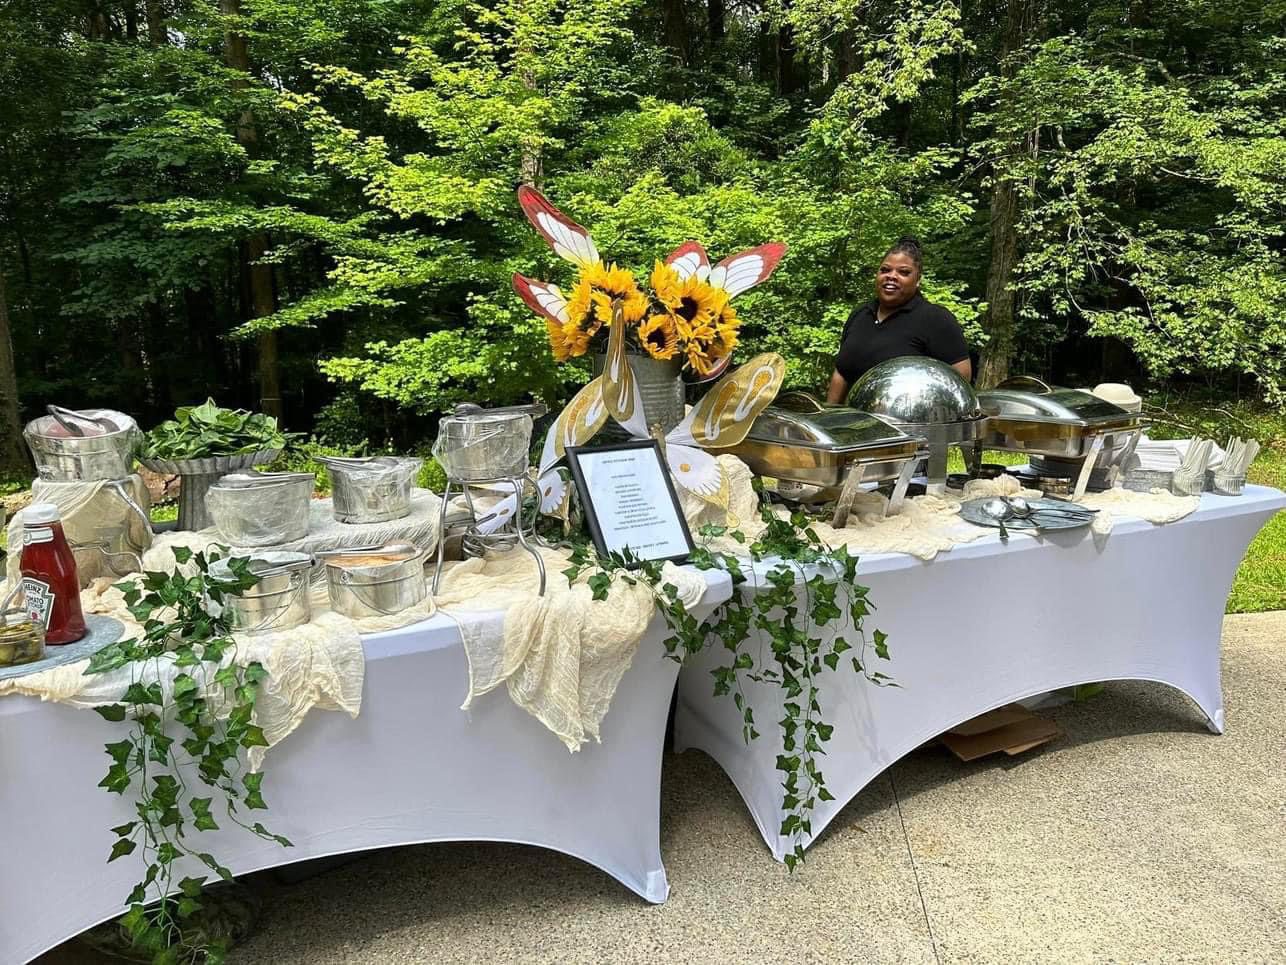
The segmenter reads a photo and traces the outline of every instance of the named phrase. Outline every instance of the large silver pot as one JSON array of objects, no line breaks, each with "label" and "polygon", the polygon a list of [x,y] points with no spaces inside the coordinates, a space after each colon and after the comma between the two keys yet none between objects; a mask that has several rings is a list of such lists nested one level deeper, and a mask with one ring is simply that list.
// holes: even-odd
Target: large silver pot
[{"label": "large silver pot", "polygon": [[242,473],[225,475],[205,493],[205,504],[219,535],[232,546],[249,547],[279,545],[301,539],[308,533],[309,510],[315,479],[312,473],[285,472],[281,473]]},{"label": "large silver pot", "polygon": [[424,552],[411,544],[396,543],[382,546],[341,550],[318,554],[325,563],[329,599],[333,610],[354,619],[393,615],[422,602],[427,594],[424,566]]},{"label": "large silver pot", "polygon": [[[235,630],[246,633],[261,633],[289,630],[307,623],[311,620],[311,602],[309,594],[309,574],[313,561],[308,554],[289,552],[267,552],[250,558],[248,565],[251,572],[259,577],[258,583],[238,596],[226,595],[223,604],[228,608],[230,622]],[[210,566],[210,575],[216,579],[233,579],[227,560],[219,560]]]},{"label": "large silver pot", "polygon": [[526,475],[533,426],[531,414],[521,408],[492,410],[459,411],[442,419],[433,448],[434,455],[450,478],[461,483],[483,482]]},{"label": "large silver pot", "polygon": [[53,481],[88,481],[124,479],[131,474],[136,451],[142,439],[141,432],[132,417],[113,410],[71,410],[51,405],[47,407],[49,414],[29,422],[22,433],[30,449],[40,478]]},{"label": "large silver pot", "polygon": [[324,457],[319,460],[331,471],[333,515],[340,522],[357,524],[381,522],[399,519],[410,514],[410,490],[424,462],[420,458],[383,456],[359,458]]}]

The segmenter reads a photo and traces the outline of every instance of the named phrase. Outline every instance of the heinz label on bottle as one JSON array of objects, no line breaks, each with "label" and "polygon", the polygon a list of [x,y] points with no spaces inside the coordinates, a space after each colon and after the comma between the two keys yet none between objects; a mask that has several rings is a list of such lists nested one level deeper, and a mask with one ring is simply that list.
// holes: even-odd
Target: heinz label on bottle
[{"label": "heinz label on bottle", "polygon": [[52,592],[49,584],[31,577],[25,577],[22,581],[22,588],[26,604],[27,615],[32,621],[39,624],[48,629],[56,595]]}]

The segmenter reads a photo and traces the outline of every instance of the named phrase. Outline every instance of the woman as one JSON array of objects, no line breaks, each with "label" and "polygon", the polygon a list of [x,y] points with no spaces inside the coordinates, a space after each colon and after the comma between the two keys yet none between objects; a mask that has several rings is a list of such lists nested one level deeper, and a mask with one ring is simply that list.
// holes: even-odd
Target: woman
[{"label": "woman", "polygon": [[844,328],[827,396],[828,403],[840,404],[845,401],[852,385],[862,374],[879,363],[901,356],[927,356],[949,364],[967,380],[973,379],[970,357],[961,327],[951,311],[927,301],[919,292],[923,254],[916,239],[903,237],[886,252],[876,274],[876,300],[854,310]]}]

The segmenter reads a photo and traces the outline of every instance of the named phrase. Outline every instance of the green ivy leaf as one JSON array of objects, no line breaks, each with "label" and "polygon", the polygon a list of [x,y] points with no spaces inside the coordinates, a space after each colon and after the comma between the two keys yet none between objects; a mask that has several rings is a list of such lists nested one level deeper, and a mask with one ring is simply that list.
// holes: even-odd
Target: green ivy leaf
[{"label": "green ivy leaf", "polygon": [[136,850],[136,842],[128,838],[120,838],[114,844],[107,862],[110,863],[118,858],[131,854]]}]

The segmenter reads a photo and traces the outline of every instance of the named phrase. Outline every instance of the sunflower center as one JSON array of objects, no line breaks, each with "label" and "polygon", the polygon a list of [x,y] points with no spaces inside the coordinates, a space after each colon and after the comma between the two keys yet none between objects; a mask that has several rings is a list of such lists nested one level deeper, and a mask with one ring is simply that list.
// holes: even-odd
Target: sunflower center
[{"label": "sunflower center", "polygon": [[662,328],[658,327],[647,333],[645,337],[646,341],[659,350],[665,348],[666,342],[665,332]]},{"label": "sunflower center", "polygon": [[676,313],[686,321],[690,323],[697,313],[699,306],[697,301],[689,296],[685,296],[680,299],[680,304]]}]

